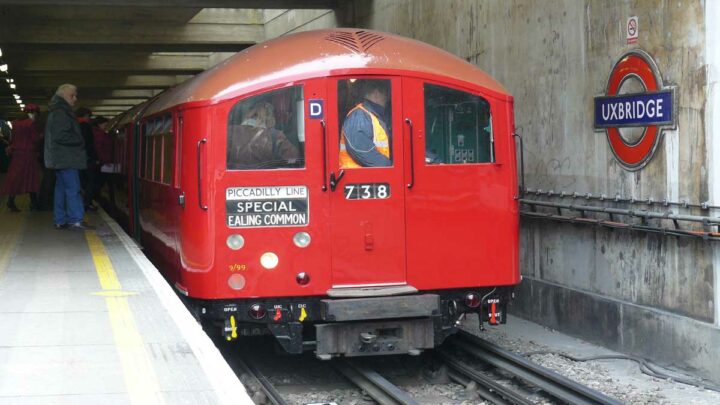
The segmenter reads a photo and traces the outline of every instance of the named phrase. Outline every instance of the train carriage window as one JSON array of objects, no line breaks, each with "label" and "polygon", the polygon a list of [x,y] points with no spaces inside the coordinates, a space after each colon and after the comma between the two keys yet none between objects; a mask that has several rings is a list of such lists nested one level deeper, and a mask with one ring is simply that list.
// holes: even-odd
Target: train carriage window
[{"label": "train carriage window", "polygon": [[426,146],[426,164],[461,164],[488,163],[494,160],[492,125],[489,103],[481,97],[457,90],[436,85],[424,84],[425,106]]},{"label": "train carriage window", "polygon": [[162,146],[163,137],[156,133],[152,137],[154,145],[154,152],[153,165],[152,180],[157,181],[161,181],[161,168],[162,158],[163,144]]},{"label": "train carriage window", "polygon": [[228,122],[227,157],[227,170],[268,170],[286,168],[305,168],[304,155],[304,106],[302,86],[294,86],[261,94],[240,101],[231,109]]},{"label": "train carriage window", "polygon": [[343,117],[339,136],[340,142],[339,162],[341,168],[380,167],[393,166],[391,148],[392,142],[391,91],[390,80],[384,79],[349,79],[338,81],[338,105],[339,117]]},{"label": "train carriage window", "polygon": [[173,165],[175,156],[174,145],[175,142],[174,135],[172,131],[172,115],[165,115],[163,122],[162,134],[163,140],[163,156],[162,179],[162,184],[170,184],[172,176]]},{"label": "train carriage window", "polygon": [[143,148],[142,174],[141,177],[145,179],[151,179],[151,172],[153,156],[153,144],[151,134],[151,127],[149,122],[146,122],[143,126],[142,136]]}]

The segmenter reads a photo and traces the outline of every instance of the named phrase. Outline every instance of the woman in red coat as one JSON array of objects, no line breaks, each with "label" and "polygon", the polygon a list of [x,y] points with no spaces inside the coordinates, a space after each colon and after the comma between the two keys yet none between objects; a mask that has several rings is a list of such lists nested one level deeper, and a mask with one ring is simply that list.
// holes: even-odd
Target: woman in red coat
[{"label": "woman in red coat", "polygon": [[15,195],[30,193],[31,201],[31,210],[37,209],[37,193],[40,187],[41,171],[39,160],[42,140],[42,135],[36,122],[39,112],[39,106],[32,104],[27,104],[25,110],[29,118],[14,121],[12,127],[12,136],[7,152],[11,159],[6,178],[0,190],[0,195],[8,195],[7,207],[13,212],[20,212],[15,203]]}]

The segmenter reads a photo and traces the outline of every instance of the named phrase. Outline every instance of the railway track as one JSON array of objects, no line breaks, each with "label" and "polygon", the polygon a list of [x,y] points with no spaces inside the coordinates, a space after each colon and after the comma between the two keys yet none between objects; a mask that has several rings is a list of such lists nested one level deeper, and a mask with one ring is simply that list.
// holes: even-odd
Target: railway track
[{"label": "railway track", "polygon": [[339,359],[333,361],[333,366],[357,386],[363,390],[380,405],[419,405],[419,403],[409,394],[390,382],[375,371],[365,366],[359,364],[351,360]]},{"label": "railway track", "polygon": [[253,401],[257,404],[288,405],[288,404],[277,389],[273,385],[266,376],[262,374],[251,359],[237,357],[234,361],[234,365],[244,385],[251,391]]},{"label": "railway track", "polygon": [[481,388],[477,393],[484,399],[495,404],[515,404],[524,405],[534,403],[516,390],[498,383],[492,378],[481,373],[454,355],[450,353],[447,346],[457,348],[468,354],[540,389],[549,395],[565,403],[584,405],[597,404],[620,405],[620,402],[588,387],[567,378],[553,371],[538,365],[525,358],[505,350],[494,344],[467,332],[461,331],[449,338],[445,348],[438,350],[438,354],[459,379],[468,378],[478,383]]}]

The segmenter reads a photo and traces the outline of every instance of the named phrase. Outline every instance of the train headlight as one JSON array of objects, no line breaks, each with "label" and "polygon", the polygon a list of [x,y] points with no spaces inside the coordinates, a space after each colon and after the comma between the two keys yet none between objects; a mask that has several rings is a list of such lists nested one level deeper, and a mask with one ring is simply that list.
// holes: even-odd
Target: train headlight
[{"label": "train headlight", "polygon": [[248,313],[250,317],[254,319],[259,320],[265,317],[266,315],[266,311],[262,305],[260,304],[254,304],[250,306]]},{"label": "train headlight", "polygon": [[304,286],[310,283],[310,277],[306,272],[302,272],[296,275],[296,281],[299,285]]},{"label": "train headlight", "polygon": [[306,232],[299,232],[294,235],[293,240],[293,241],[297,247],[303,248],[307,247],[310,244],[311,240],[310,234]]},{"label": "train headlight", "polygon": [[228,279],[228,283],[229,287],[235,290],[240,290],[244,288],[246,281],[245,282],[245,277],[240,274],[232,274]]},{"label": "train headlight", "polygon": [[471,292],[466,294],[464,301],[465,306],[469,308],[477,308],[480,304],[480,296],[475,293]]},{"label": "train headlight", "polygon": [[233,250],[237,250],[241,249],[244,245],[245,242],[243,236],[242,236],[238,234],[233,234],[227,237],[226,243],[229,248]]},{"label": "train headlight", "polygon": [[271,252],[266,252],[261,256],[260,261],[261,265],[265,268],[269,270],[276,268],[279,262],[279,258],[278,257],[275,253]]}]

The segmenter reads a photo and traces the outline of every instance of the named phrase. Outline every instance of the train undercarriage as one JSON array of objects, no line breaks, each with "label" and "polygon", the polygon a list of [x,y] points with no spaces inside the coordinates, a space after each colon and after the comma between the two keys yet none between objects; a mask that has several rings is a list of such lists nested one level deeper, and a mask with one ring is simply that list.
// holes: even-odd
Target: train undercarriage
[{"label": "train undercarriage", "polygon": [[428,291],[409,295],[358,297],[300,297],[224,300],[199,300],[192,303],[209,334],[217,335],[218,331],[229,341],[248,336],[273,335],[284,351],[295,354],[313,350],[319,359],[329,359],[339,356],[347,357],[396,354],[416,355],[441,344],[447,337],[456,332],[464,317],[470,314],[479,314],[481,327],[506,323],[506,312],[508,303],[512,298],[513,287],[484,288]]}]

